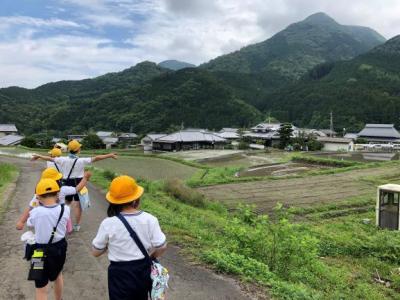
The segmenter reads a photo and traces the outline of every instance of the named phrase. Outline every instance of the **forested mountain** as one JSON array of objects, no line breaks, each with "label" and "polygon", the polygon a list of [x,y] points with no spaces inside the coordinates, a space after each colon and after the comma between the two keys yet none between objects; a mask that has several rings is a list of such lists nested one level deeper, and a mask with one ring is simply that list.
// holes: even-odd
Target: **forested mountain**
[{"label": "forested mountain", "polygon": [[297,79],[313,67],[324,62],[350,59],[384,42],[385,38],[373,30],[368,28],[355,26],[349,26],[341,25],[324,13],[317,13],[300,22],[292,24],[266,41],[245,47],[238,51],[218,57],[200,67],[213,71],[221,71],[239,73],[263,73],[292,80]]},{"label": "forested mountain", "polygon": [[[120,73],[108,74],[89,81],[84,81],[81,86],[79,81],[54,83],[31,90],[16,88],[0,89],[0,120],[5,123],[10,122],[16,123],[21,130],[28,134],[48,130],[58,133],[76,133],[93,129],[111,129],[126,131],[132,128],[135,132],[142,133],[153,131],[164,131],[171,126],[186,126],[216,129],[226,126],[246,126],[261,120],[261,113],[252,106],[247,104],[235,96],[232,89],[207,71],[198,69],[186,69],[172,73],[159,69],[154,64],[144,63],[131,69],[136,70],[145,66],[145,70],[153,69],[148,74],[151,79],[156,69],[162,74],[141,84],[136,84],[138,78],[144,78],[136,74],[130,81],[124,77],[122,73],[132,76],[130,72],[124,71]],[[81,87],[90,84],[90,88],[86,89]],[[121,84],[121,88],[113,87],[117,84]],[[120,81],[127,82],[124,86]],[[99,82],[99,87],[93,81]]]},{"label": "forested mountain", "polygon": [[364,123],[394,123],[400,127],[400,35],[371,50],[351,60],[342,62],[322,64],[312,70],[299,81],[291,86],[276,92],[269,96],[263,108],[272,110],[274,115],[282,120],[290,120],[301,126],[322,127],[328,127],[330,110],[334,112],[335,128],[346,128],[350,130],[357,130],[362,127]]},{"label": "forested mountain", "polygon": [[159,66],[163,68],[164,68],[176,71],[179,70],[186,68],[192,68],[197,67],[193,64],[192,64],[185,62],[174,60],[167,60],[162,62],[161,62],[157,65]]},{"label": "forested mountain", "polygon": [[293,24],[267,41],[246,47],[239,51],[218,58],[198,68],[186,68],[176,71],[171,70],[171,64],[144,62],[121,72],[111,73],[91,79],[49,83],[34,89],[14,87],[0,89],[0,123],[15,123],[24,134],[47,131],[51,134],[81,133],[90,130],[111,130],[126,131],[132,128],[136,133],[146,133],[152,131],[164,131],[171,127],[182,126],[218,129],[222,127],[247,126],[257,123],[267,111],[282,121],[290,121],[300,126],[327,127],[331,109],[335,117],[335,128],[357,129],[367,122],[394,122],[398,125],[400,120],[396,113],[400,108],[400,80],[399,37],[395,38],[382,45],[384,38],[369,28],[340,25],[325,14],[318,13],[301,22]]},{"label": "forested mountain", "polygon": [[116,90],[122,88],[129,88],[138,86],[151,79],[170,71],[155,64],[155,63],[146,61],[138,64],[133,67],[124,70],[120,72],[110,73],[91,79],[63,81],[56,82],[45,84],[35,89],[26,89],[17,87],[13,87],[0,89],[0,94],[16,100],[27,101],[30,99],[36,99],[42,101],[54,101],[60,98],[67,100],[79,99],[98,96],[104,93]]}]

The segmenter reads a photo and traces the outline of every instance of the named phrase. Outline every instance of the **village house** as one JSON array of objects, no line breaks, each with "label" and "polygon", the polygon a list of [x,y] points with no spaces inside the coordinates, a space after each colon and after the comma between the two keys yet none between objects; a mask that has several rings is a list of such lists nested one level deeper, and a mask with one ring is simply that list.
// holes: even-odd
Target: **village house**
[{"label": "village house", "polygon": [[24,136],[22,136],[14,134],[9,134],[11,135],[7,135],[0,137],[0,146],[15,146],[20,144],[24,138]]},{"label": "village house", "polygon": [[153,142],[157,140],[157,139],[167,135],[166,133],[149,133],[151,134],[147,134],[143,139],[142,137],[141,144],[139,145],[143,146],[144,151],[152,151],[153,149]]},{"label": "village house", "polygon": [[237,132],[240,131],[236,128],[224,128],[218,132],[217,135],[223,138],[231,141],[235,141],[239,139],[240,137],[239,133]]},{"label": "village house", "polygon": [[323,144],[323,146],[322,151],[337,152],[343,152],[354,151],[354,141],[351,139],[344,138],[330,137],[320,137],[316,139]]},{"label": "village house", "polygon": [[115,133],[114,132],[106,131],[98,131],[96,134],[102,141],[106,148],[106,149],[110,149],[114,146],[116,146],[119,140]]},{"label": "village house", "polygon": [[18,135],[18,131],[15,125],[16,124],[0,124],[0,146],[15,146],[20,144],[24,138],[24,136]]},{"label": "village house", "polygon": [[16,124],[0,124],[0,137],[2,137],[8,135],[17,135],[18,133],[18,131],[15,125]]},{"label": "village house", "polygon": [[118,134],[118,139],[120,143],[126,144],[128,145],[132,145],[136,143],[138,139],[138,135],[134,133],[130,132],[131,133],[123,133],[119,135]]},{"label": "village house", "polygon": [[164,151],[196,150],[201,149],[222,149],[228,142],[226,139],[222,138],[215,133],[200,129],[186,129],[188,130],[183,130],[167,135],[161,137],[153,141],[153,150]]},{"label": "village house", "polygon": [[366,140],[370,143],[387,143],[400,142],[400,133],[395,129],[394,124],[366,124],[364,129],[358,133],[358,138],[362,138]]}]

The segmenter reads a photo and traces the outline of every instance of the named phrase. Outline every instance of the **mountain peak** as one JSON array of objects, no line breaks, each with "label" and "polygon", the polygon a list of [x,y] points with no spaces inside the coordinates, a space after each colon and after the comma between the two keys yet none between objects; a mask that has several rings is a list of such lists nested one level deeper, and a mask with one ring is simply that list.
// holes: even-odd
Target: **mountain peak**
[{"label": "mountain peak", "polygon": [[176,60],[166,60],[164,61],[159,63],[158,66],[168,69],[176,71],[182,69],[186,68],[190,68],[197,67],[194,65],[189,63]]},{"label": "mountain peak", "polygon": [[333,24],[338,24],[335,20],[325,13],[321,12],[318,12],[307,17],[303,22],[311,23],[316,24],[328,24],[326,23]]}]

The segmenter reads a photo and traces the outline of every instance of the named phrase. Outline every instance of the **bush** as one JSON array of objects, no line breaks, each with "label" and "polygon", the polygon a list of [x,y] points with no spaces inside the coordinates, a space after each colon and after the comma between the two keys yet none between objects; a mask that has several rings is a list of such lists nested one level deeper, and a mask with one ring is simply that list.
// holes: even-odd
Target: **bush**
[{"label": "bush", "polygon": [[102,140],[95,134],[88,134],[82,141],[82,145],[83,143],[84,148],[89,149],[101,149],[105,147],[105,146]]},{"label": "bush", "polygon": [[307,144],[309,152],[310,151],[319,151],[323,148],[323,144],[319,141],[315,139],[310,139]]},{"label": "bush", "polygon": [[106,178],[106,179],[111,181],[118,176],[115,172],[108,170],[104,170],[103,173],[104,178]]},{"label": "bush", "polygon": [[21,141],[21,145],[29,148],[36,148],[37,146],[37,140],[35,138],[31,137],[26,137]]},{"label": "bush", "polygon": [[242,139],[239,143],[238,148],[240,150],[245,150],[249,149],[249,143],[243,140]]},{"label": "bush", "polygon": [[170,179],[165,182],[164,189],[167,193],[184,203],[197,207],[206,207],[206,201],[204,196],[200,193],[186,186],[181,180],[177,179]]}]

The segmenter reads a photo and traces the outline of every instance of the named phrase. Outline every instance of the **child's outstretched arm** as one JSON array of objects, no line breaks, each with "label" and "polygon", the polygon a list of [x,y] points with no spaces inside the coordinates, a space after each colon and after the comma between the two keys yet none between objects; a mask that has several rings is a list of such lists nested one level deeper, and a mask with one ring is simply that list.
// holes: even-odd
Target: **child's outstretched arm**
[{"label": "child's outstretched arm", "polygon": [[42,160],[54,162],[54,158],[50,157],[51,156],[46,156],[42,155],[34,154],[31,159],[33,161],[35,161],[39,159],[43,159]]},{"label": "child's outstretched arm", "polygon": [[108,153],[110,154],[100,155],[96,156],[92,158],[92,162],[95,162],[110,158],[117,159],[118,157],[116,153]]},{"label": "child's outstretched arm", "polygon": [[26,208],[18,220],[17,224],[16,225],[16,229],[19,230],[23,230],[25,224],[29,216],[30,210],[29,206],[28,208]]},{"label": "child's outstretched arm", "polygon": [[92,175],[91,172],[87,171],[85,171],[84,176],[80,182],[76,187],[76,191],[77,193],[81,191],[87,184],[89,180]]}]

